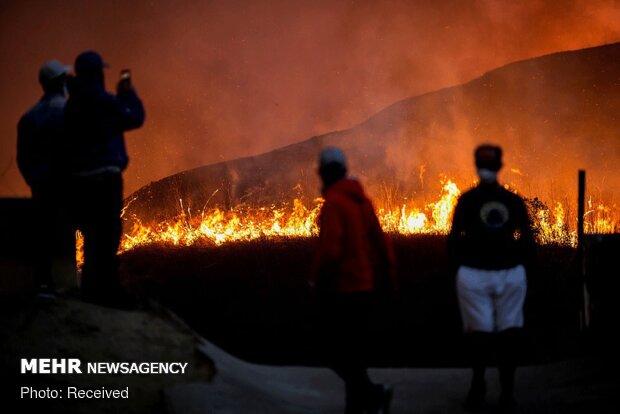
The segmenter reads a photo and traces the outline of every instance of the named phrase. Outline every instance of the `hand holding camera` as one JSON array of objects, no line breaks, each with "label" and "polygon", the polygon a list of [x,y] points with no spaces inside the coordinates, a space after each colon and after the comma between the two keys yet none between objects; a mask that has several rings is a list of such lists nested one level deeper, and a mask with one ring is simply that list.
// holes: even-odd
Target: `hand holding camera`
[{"label": "hand holding camera", "polygon": [[131,71],[128,69],[124,69],[120,72],[120,76],[119,81],[117,85],[117,93],[128,92],[126,91],[131,91],[133,88],[131,81]]}]

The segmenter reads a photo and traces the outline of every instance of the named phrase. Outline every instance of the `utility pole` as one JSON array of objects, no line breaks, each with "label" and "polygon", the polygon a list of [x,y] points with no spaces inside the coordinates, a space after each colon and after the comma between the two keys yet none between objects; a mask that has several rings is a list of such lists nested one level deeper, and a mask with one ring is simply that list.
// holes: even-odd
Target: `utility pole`
[{"label": "utility pole", "polygon": [[590,311],[589,313],[590,301],[589,294],[586,283],[585,258],[584,222],[585,206],[585,196],[586,174],[585,170],[579,170],[578,175],[578,208],[577,241],[578,267],[579,275],[582,286],[583,296],[583,300],[580,321],[582,331],[586,329],[590,326]]}]

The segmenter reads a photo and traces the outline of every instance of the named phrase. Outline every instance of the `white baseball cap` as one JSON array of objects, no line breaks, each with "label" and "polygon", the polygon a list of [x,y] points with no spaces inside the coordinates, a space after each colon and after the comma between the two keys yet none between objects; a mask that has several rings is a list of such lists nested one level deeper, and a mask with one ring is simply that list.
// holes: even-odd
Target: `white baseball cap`
[{"label": "white baseball cap", "polygon": [[63,65],[57,60],[53,59],[46,62],[40,67],[39,76],[39,81],[50,81],[58,77],[71,71],[73,67]]}]

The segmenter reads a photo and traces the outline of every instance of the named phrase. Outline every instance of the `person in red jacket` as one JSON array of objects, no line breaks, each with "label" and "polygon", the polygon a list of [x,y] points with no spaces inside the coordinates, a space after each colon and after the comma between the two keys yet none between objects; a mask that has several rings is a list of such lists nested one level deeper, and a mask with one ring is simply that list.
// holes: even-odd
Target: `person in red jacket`
[{"label": "person in red jacket", "polygon": [[345,413],[379,413],[388,411],[392,392],[389,387],[372,383],[368,375],[365,351],[372,308],[378,293],[388,291],[395,286],[395,259],[391,245],[382,230],[371,203],[358,180],[348,177],[345,156],[340,148],[328,147],[321,152],[318,172],[322,180],[324,202],[319,217],[320,230],[310,282],[319,295],[321,321],[327,343],[325,351],[328,357],[328,364],[345,383]]}]

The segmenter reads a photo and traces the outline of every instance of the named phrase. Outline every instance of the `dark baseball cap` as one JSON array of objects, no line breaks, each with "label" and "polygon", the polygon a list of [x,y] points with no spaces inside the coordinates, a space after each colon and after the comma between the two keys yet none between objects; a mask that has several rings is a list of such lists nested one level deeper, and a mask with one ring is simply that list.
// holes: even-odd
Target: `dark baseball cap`
[{"label": "dark baseball cap", "polygon": [[502,150],[500,146],[488,144],[484,144],[477,147],[475,151],[475,162],[478,169],[482,168],[487,169],[494,171],[499,171],[502,166]]},{"label": "dark baseball cap", "polygon": [[102,58],[100,54],[94,51],[86,51],[79,54],[76,59],[74,65],[75,71],[77,75],[83,74],[96,73],[109,66]]}]

